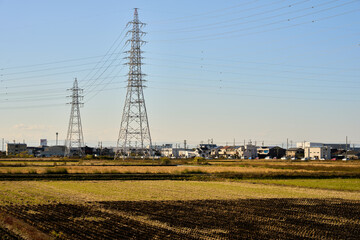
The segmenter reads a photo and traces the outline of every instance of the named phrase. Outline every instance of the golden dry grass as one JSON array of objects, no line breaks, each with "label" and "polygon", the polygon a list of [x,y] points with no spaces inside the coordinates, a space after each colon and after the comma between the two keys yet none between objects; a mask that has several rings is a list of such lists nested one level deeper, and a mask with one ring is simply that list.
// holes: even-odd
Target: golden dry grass
[{"label": "golden dry grass", "polygon": [[167,200],[191,200],[214,199],[235,199],[258,198],[336,198],[360,200],[360,192],[354,192],[341,191],[321,189],[313,189],[297,187],[257,184],[246,182],[210,182],[188,181],[170,181],[165,180],[161,181],[6,181],[0,182],[0,205],[12,203],[13,204],[41,204],[54,202],[75,203],[84,203],[90,201],[116,201]]},{"label": "golden dry grass", "polygon": [[[68,173],[86,173],[90,174],[97,173],[160,173],[177,174],[186,171],[199,171],[207,173],[219,173],[223,172],[244,173],[276,173],[287,172],[290,170],[283,169],[277,169],[262,167],[254,167],[250,166],[246,167],[232,166],[178,166],[70,166],[64,165],[66,166],[46,167],[0,167],[0,173],[46,173],[49,168],[55,170],[61,168],[66,168],[68,171]],[[291,170],[293,172],[308,172],[310,171],[304,170]]]}]

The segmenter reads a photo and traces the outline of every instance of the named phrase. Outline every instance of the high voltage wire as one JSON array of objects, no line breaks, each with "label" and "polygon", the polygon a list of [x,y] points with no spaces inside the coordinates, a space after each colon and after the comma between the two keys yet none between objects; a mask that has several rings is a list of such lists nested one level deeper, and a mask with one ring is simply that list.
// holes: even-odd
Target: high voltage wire
[{"label": "high voltage wire", "polygon": [[[235,60],[227,58],[222,58],[206,57],[206,59],[209,59],[215,61],[224,62],[239,63],[243,64],[244,63],[252,64],[265,65],[275,66],[292,67],[299,68],[297,67],[304,68],[318,69],[335,70],[358,71],[360,71],[360,69],[346,68],[333,67],[319,66],[309,66],[299,65],[289,64],[277,63],[261,62],[253,61]],[[179,54],[159,53],[153,52],[149,52],[147,53],[158,55],[160,55],[172,57],[179,57],[183,58],[198,59],[199,61],[199,56],[179,55]]]},{"label": "high voltage wire", "polygon": [[[111,56],[116,53],[117,50],[124,40],[126,36],[124,35],[126,28],[125,26],[124,28],[118,37],[111,46],[108,50],[104,56],[101,60],[102,60],[108,55]],[[88,78],[92,73],[92,77],[90,78],[96,78],[95,76],[97,75],[100,70],[98,69],[93,75],[92,72],[96,70],[98,65],[102,62],[100,61],[95,65],[94,69],[89,72],[81,81],[82,82],[88,80]],[[104,66],[109,60],[110,62],[110,57],[107,58],[106,61],[104,61],[101,67],[104,67],[106,68],[101,74],[97,76],[97,78],[101,77],[101,76],[111,65],[115,61],[116,61],[120,54],[118,52],[116,55],[116,58],[112,60],[110,64],[106,67]],[[82,87],[87,87],[97,81],[95,80],[88,83],[87,83]],[[122,38],[119,43],[119,39],[121,38],[122,36]],[[109,55],[109,54],[112,50],[112,53]],[[115,46],[116,46],[114,49],[112,48]],[[123,47],[122,49],[119,51],[122,51]]]},{"label": "high voltage wire", "polygon": [[[32,76],[23,77],[11,78],[5,79],[0,81],[1,82],[15,81],[20,80],[36,78],[40,78],[45,77],[59,75],[63,75],[71,73],[83,72],[86,71],[92,70],[95,68],[92,68],[88,69],[83,69],[70,71],[64,72],[49,73],[47,74]],[[105,67],[99,67],[96,69],[104,69],[102,68],[108,69],[110,67],[108,66],[103,66]],[[120,65],[121,65],[120,63],[119,65],[115,65],[109,66],[111,67],[116,67]]]},{"label": "high voltage wire", "polygon": [[[62,91],[68,88],[68,87],[44,89],[39,89],[37,84],[36,86],[32,85],[31,85],[31,87],[35,87],[40,90],[34,90],[28,91],[30,90],[25,91],[9,92],[0,92],[0,94],[9,95],[13,95],[20,94],[24,96],[25,95],[36,95],[38,96],[40,94],[47,94],[50,92],[57,92]],[[113,79],[119,77],[123,75],[117,75],[113,76],[107,77]],[[96,86],[102,86],[106,84],[104,84],[98,83],[100,84],[96,84]],[[111,83],[106,83],[109,84]]]},{"label": "high voltage wire", "polygon": [[337,99],[331,98],[325,98],[301,97],[297,97],[293,96],[287,97],[276,95],[277,96],[269,95],[263,95],[240,93],[232,93],[228,91],[224,92],[214,91],[213,92],[209,91],[205,91],[202,89],[198,90],[190,89],[172,88],[164,88],[150,87],[148,88],[154,89],[167,90],[179,92],[179,91],[184,92],[184,91],[193,92],[204,94],[208,94],[223,95],[228,96],[233,95],[231,96],[247,97],[268,98],[284,100],[289,101],[299,100],[300,101],[320,101],[341,102],[360,102],[360,101],[351,99],[347,100],[342,98],[335,98]]},{"label": "high voltage wire", "polygon": [[0,70],[1,76],[7,76],[23,74],[28,73],[40,72],[52,70],[55,70],[68,68],[72,68],[81,66],[92,65],[99,62],[92,62],[88,63],[78,64],[73,65],[61,66],[57,67],[45,68],[32,70],[24,71],[20,71],[7,73],[6,70],[3,74],[3,71]]},{"label": "high voltage wire", "polygon": [[[36,83],[36,85],[34,84],[16,85],[13,85],[4,87],[2,88],[7,89],[18,88],[16,89],[23,88],[37,88],[38,90],[38,86],[42,86],[66,84],[68,87],[68,84],[72,82],[71,80],[66,80],[68,81],[59,81],[43,83]],[[104,79],[116,77],[120,77],[122,75],[118,75],[116,76],[102,77],[99,79]],[[90,80],[92,80],[91,78]]]},{"label": "high voltage wire", "polygon": [[[228,25],[222,25],[221,24],[232,22],[257,16],[279,11],[284,9],[293,8],[291,7],[310,1],[308,0],[304,0],[297,2],[288,4],[288,3],[284,6],[269,10],[264,11],[259,13],[251,14],[243,17],[239,17],[228,20],[218,22],[214,23],[210,23],[196,26],[193,26],[185,28],[180,28],[168,30],[164,30],[152,31],[155,32],[177,32],[175,33],[182,32],[194,32],[203,31],[211,29],[225,28],[228,26],[238,26],[239,24],[243,24],[247,23],[256,22],[263,20],[263,19],[257,19],[252,21],[246,22],[242,22],[234,24]],[[254,9],[258,10],[260,8],[256,7],[254,8],[248,9],[244,9],[240,12],[247,12]],[[280,14],[280,16],[285,15],[290,13],[282,13],[284,14]],[[266,17],[265,19],[270,19],[275,17]],[[205,27],[210,27],[208,26],[216,26],[216,27],[207,28]],[[300,11],[302,10],[298,10],[291,13]],[[336,1],[340,1],[338,0],[333,0],[332,2]],[[310,8],[305,8],[306,11]],[[321,6],[322,4],[318,5],[316,6]],[[311,10],[314,7],[310,7]],[[331,3],[330,1],[329,3],[325,3],[327,4]],[[216,25],[221,25],[220,27]],[[282,2],[284,1],[279,1]],[[268,5],[263,5],[266,6]]]},{"label": "high voltage wire", "polygon": [[[149,76],[154,78],[157,79],[161,78],[168,79],[186,80],[201,81],[209,83],[218,84],[231,83],[231,84],[235,83],[245,85],[255,86],[261,84],[275,86],[282,86],[287,87],[285,86],[294,87],[315,87],[324,88],[324,85],[319,85],[309,84],[307,83],[306,85],[294,84],[284,83],[283,81],[279,83],[275,83],[273,79],[266,81],[245,81],[242,79],[233,79],[225,78],[213,79],[205,78],[207,79],[202,78],[186,77],[177,75],[176,77],[164,75],[153,75],[151,74],[147,76]],[[349,89],[353,89],[360,88],[360,85],[356,86],[352,85],[351,86],[347,85],[345,86],[341,85],[343,86],[326,86],[329,88],[342,89],[340,88]],[[314,81],[314,79],[295,78],[298,80],[305,80]],[[293,81],[293,79],[289,77],[284,77],[285,79],[289,81]],[[183,81],[181,82],[175,82],[176,83],[180,85],[184,82]],[[165,83],[174,83],[174,82],[170,82],[168,81]],[[152,80],[152,82],[157,82],[156,80]]]},{"label": "high voltage wire", "polygon": [[[220,9],[212,10],[214,11],[205,12],[197,14],[190,15],[182,17],[175,18],[154,22],[152,23],[159,23],[157,24],[164,22],[162,23],[177,22],[185,22],[183,21],[178,21],[183,19],[186,21],[191,21],[192,18],[201,17],[205,16],[212,13],[217,13],[220,11],[237,8],[243,6],[255,3],[255,2],[259,2],[259,0],[254,0],[246,3],[245,3],[234,5],[230,7]],[[275,2],[276,3],[285,1],[286,0],[283,0]]]},{"label": "high voltage wire", "polygon": [[[172,40],[152,40],[155,41],[164,42],[185,41],[203,41],[212,40],[225,39],[249,36],[259,34],[275,31],[287,29],[296,27],[308,24],[312,24],[321,21],[340,16],[360,11],[360,7],[359,9],[357,9],[345,12],[327,17],[325,17],[313,20],[306,21],[299,23],[281,27],[273,28],[270,29],[253,32],[236,35],[227,36],[221,37],[205,38],[202,36],[195,38],[171,39]],[[279,22],[268,24],[264,24],[268,26],[270,25],[274,25],[278,23],[280,23],[280,21]],[[281,22],[285,22],[287,21],[282,20]],[[215,36],[220,34],[216,34],[212,36]],[[288,20],[289,21],[292,19]],[[233,31],[236,32],[238,31]]]},{"label": "high voltage wire", "polygon": [[[165,42],[170,41],[172,42],[177,41],[200,40],[204,41],[205,40],[212,40],[221,39],[226,37],[215,37],[216,36],[227,35],[244,31],[251,30],[264,27],[292,21],[295,19],[302,18],[310,15],[314,13],[304,14],[299,16],[291,17],[286,19],[280,20],[273,22],[264,24],[236,30],[224,32],[217,33],[215,34],[201,35],[193,37],[173,39],[159,40],[154,39],[153,41]],[[310,20],[295,24],[270,29],[254,32],[246,33],[239,35],[235,35],[227,36],[226,38],[233,37],[249,36],[250,35],[262,33],[284,29],[300,26],[301,25],[313,23],[348,14],[360,11],[360,9],[355,9],[350,11],[344,12],[334,15],[316,19]],[[357,1],[357,0],[351,2],[342,4],[329,8],[320,10],[315,13],[317,13],[331,10]]]},{"label": "high voltage wire", "polygon": [[25,65],[14,66],[10,67],[4,67],[0,68],[0,70],[6,70],[17,69],[34,67],[48,65],[63,63],[73,62],[85,60],[97,58],[99,58],[107,55],[96,55],[98,56],[93,56],[78,58],[64,59],[66,60],[53,61],[41,63]]},{"label": "high voltage wire", "polygon": [[[287,77],[285,78],[294,79],[306,80],[317,81],[321,81],[332,82],[328,80],[314,79],[301,78],[295,77]],[[107,83],[103,84],[97,84],[97,86],[103,86],[103,88],[107,86],[114,78],[119,76],[120,75],[115,75],[117,76],[111,77],[111,81]],[[256,75],[255,73],[255,76],[262,76],[269,77],[269,75]],[[233,74],[240,74],[245,75],[242,73],[238,73],[230,72]],[[205,66],[209,65],[210,64],[200,63]],[[229,72],[223,71],[223,73],[231,73]],[[293,72],[291,71],[282,71],[285,72]],[[206,71],[208,70],[202,69],[202,71]],[[280,77],[278,76],[270,76],[273,77]],[[225,82],[228,81],[224,79],[223,81]],[[166,62],[171,61],[167,59]],[[88,91],[88,93],[92,92],[94,91]],[[192,62],[188,62],[188,63],[193,64]],[[309,74],[315,74],[313,73],[306,73]],[[250,74],[244,74],[247,75],[252,75]],[[340,81],[343,82],[344,82],[344,80]],[[101,90],[97,91],[100,92],[101,92]],[[197,70],[199,69],[195,69],[193,70]],[[211,72],[215,72],[217,71],[213,71]],[[155,65],[157,64],[152,64]],[[190,68],[185,68],[188,69]],[[98,94],[97,92],[96,95]],[[178,66],[177,68],[179,68]],[[282,77],[284,77],[283,75]],[[337,82],[336,80],[335,82]],[[210,65],[211,67],[211,64]]]},{"label": "high voltage wire", "polygon": [[[201,63],[202,65],[206,65],[207,64]],[[105,87],[109,83],[105,84]],[[189,62],[190,64],[193,64],[193,63]],[[291,71],[286,71],[286,72],[291,72]],[[314,73],[310,73],[310,74],[314,74]],[[300,78],[300,79],[304,79],[304,78]],[[92,92],[92,91],[89,91],[89,92]],[[357,76],[355,76],[356,78]],[[169,61],[169,60],[166,60]],[[98,84],[101,85],[101,84]],[[237,68],[239,68],[237,67]],[[302,73],[303,73],[303,72]],[[316,73],[315,73],[316,74]],[[248,74],[247,74],[248,75]],[[293,78],[293,77],[292,78]],[[112,78],[113,79],[113,78]],[[104,87],[103,87],[104,88]],[[101,91],[101,90],[100,90]],[[96,94],[97,95],[97,94]]]},{"label": "high voltage wire", "polygon": [[[120,64],[113,66],[112,63],[118,60],[118,56],[115,58],[109,60],[109,58],[104,61],[102,60],[107,56],[112,56],[112,54],[109,55],[110,50],[113,48],[122,34],[120,34],[108,51],[105,55],[100,55],[103,57],[97,64],[94,68],[90,69],[90,72],[96,70],[98,71],[92,76],[94,76],[88,84],[89,91],[87,91],[87,95],[91,93],[96,93],[90,97],[88,101],[94,97],[100,92],[105,89],[108,85],[112,83],[114,77],[101,77],[108,69],[112,67],[112,72],[116,70],[115,66],[116,67],[120,65]],[[23,68],[31,66],[39,66],[49,64],[62,63],[67,61],[58,61],[56,62],[33,65],[22,66]],[[318,73],[314,73],[290,71],[281,71],[279,72],[296,73],[306,74],[319,75]],[[29,77],[34,78],[50,76],[53,74],[46,74],[48,75],[34,76]],[[350,2],[338,5],[331,8],[334,8],[355,2],[355,1]],[[200,63],[201,65],[208,66],[213,66],[216,64],[208,64]],[[55,73],[55,75],[72,73],[74,72],[64,72],[62,73]],[[26,73],[38,71],[42,71],[42,70],[34,70],[32,71],[20,72],[22,73]],[[1,82],[13,80],[15,79],[2,79]],[[325,75],[323,76],[329,75],[333,76],[333,74],[326,74],[320,73],[320,75]],[[294,19],[299,18],[304,16],[304,15],[291,18]],[[104,79],[110,79],[110,81],[104,83]],[[103,62],[103,66],[99,68],[98,65]],[[16,69],[16,67],[4,68],[7,69]],[[94,84],[101,79],[103,80],[98,84]],[[96,89],[96,86],[103,86],[99,89]],[[66,66],[64,67],[54,68],[57,69],[66,68]],[[82,59],[88,59],[94,57],[89,57],[87,58],[79,58]],[[86,64],[74,65],[77,66],[87,65]],[[16,80],[23,79],[29,79],[28,78],[19,78]],[[331,16],[322,19],[327,19],[333,17]],[[52,69],[43,69],[43,71],[51,70]],[[320,11],[330,10],[329,9],[323,9]],[[298,4],[306,1],[299,1]],[[342,13],[335,16],[338,16],[346,13]],[[105,69],[100,73],[100,69],[101,69]],[[74,59],[75,60],[67,60],[70,61],[78,61]],[[350,12],[358,11],[359,10],[354,10]],[[110,64],[106,65],[110,60]],[[359,76],[349,76],[351,77],[357,77]],[[85,70],[78,70],[81,71],[87,71]],[[324,3],[319,5],[325,5]],[[119,47],[121,42],[117,46]],[[279,66],[285,66],[284,64]],[[225,71],[224,73],[230,73]],[[7,76],[4,73],[3,76]],[[45,85],[53,84],[49,83]],[[188,62],[190,64],[194,64],[189,62]],[[115,52],[116,48],[113,52]],[[121,68],[120,70],[119,72],[121,72]],[[336,1],[331,1],[334,2]],[[220,65],[215,65],[218,66]],[[70,67],[72,66],[67,66]],[[221,66],[224,67],[226,66]],[[310,67],[313,68],[315,67]],[[338,75],[341,76],[343,75]],[[273,76],[276,77],[278,76]],[[12,94],[14,93],[9,93]]]},{"label": "high voltage wire", "polygon": [[[194,89],[193,87],[197,87],[200,89],[204,89],[208,88],[212,89],[216,89],[220,91],[228,89],[233,90],[246,90],[246,92],[251,91],[264,91],[274,93],[274,92],[285,93],[283,92],[290,93],[299,93],[314,94],[318,95],[323,93],[325,92],[321,91],[303,90],[303,91],[297,88],[296,90],[292,89],[286,89],[286,92],[282,89],[272,89],[268,88],[264,89],[265,88],[261,88],[258,85],[254,87],[253,85],[249,84],[252,88],[242,87],[244,86],[239,87],[239,85],[245,85],[241,82],[235,86],[233,83],[231,86],[218,85],[200,84],[199,84],[180,82],[182,83],[163,81],[153,81],[154,84],[158,83],[163,84],[185,86],[189,86],[193,88],[190,89]],[[337,95],[344,95],[348,96],[353,95],[357,97],[358,93],[354,93],[352,94],[347,91],[345,92],[341,92],[337,91]],[[272,86],[273,85],[277,85],[269,83],[268,85]]]},{"label": "high voltage wire", "polygon": [[[266,20],[272,19],[291,14],[309,10],[312,10],[317,7],[320,6],[326,5],[331,3],[331,2],[327,2],[327,3],[316,5],[317,6],[308,7],[298,10],[288,12],[270,16],[248,21],[242,22],[238,22],[233,24],[227,25],[223,25],[215,27],[210,27],[206,28],[202,27],[195,28],[195,27],[189,29],[177,31],[178,32],[195,32],[204,31],[222,28],[222,29],[246,24],[260,22]],[[255,14],[240,18],[237,19],[244,19],[254,17],[252,16],[263,15],[261,14]],[[284,6],[286,7],[279,8],[276,10],[280,10],[286,8],[293,7],[291,6]],[[219,24],[209,24],[206,26],[212,26],[217,25]],[[334,0],[333,2],[338,1],[340,0]],[[249,28],[247,29],[253,29],[253,27]],[[193,30],[190,29],[195,29]]]},{"label": "high voltage wire", "polygon": [[[181,69],[190,70],[197,70],[199,71],[200,69],[193,68],[187,67],[183,67],[175,66],[160,64],[155,64],[151,63],[153,64],[147,64],[149,65],[166,67],[171,68]],[[228,71],[220,71],[223,73],[238,75],[242,76],[241,75],[241,74],[245,75],[249,75],[250,74],[244,73]],[[219,71],[217,70],[213,70],[201,69],[201,71],[206,72],[219,73]],[[322,80],[318,79],[318,81],[332,82],[336,82],[338,83],[339,81],[330,80],[326,79],[327,80]],[[343,79],[339,82],[343,83],[345,82],[354,83],[360,83],[357,81],[344,81]],[[286,76],[276,76],[272,75],[271,77],[283,77],[290,78],[292,77]],[[265,76],[269,77],[269,75],[261,75],[255,74],[251,74],[250,75],[259,76]],[[307,79],[305,78],[299,78],[302,79]]]},{"label": "high voltage wire", "polygon": [[235,68],[240,69],[238,68],[254,70],[259,70],[277,72],[291,73],[304,74],[314,75],[331,76],[347,77],[358,78],[360,77],[360,75],[346,75],[330,73],[324,73],[306,72],[302,71],[286,70],[280,70],[266,69],[255,67],[252,68],[239,66],[232,66],[226,65],[214,64],[202,62],[198,62],[182,61],[171,59],[164,59],[152,58],[148,58],[151,60],[157,60],[164,61],[167,63],[171,62],[180,63],[186,63],[191,65],[198,64],[202,66],[210,66],[215,67],[215,66],[227,68]]}]

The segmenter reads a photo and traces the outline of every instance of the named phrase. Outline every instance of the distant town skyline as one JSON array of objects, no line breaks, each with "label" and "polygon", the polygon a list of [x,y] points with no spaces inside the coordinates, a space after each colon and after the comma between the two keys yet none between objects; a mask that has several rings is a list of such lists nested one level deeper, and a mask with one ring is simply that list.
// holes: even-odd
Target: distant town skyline
[{"label": "distant town skyline", "polygon": [[59,132],[59,144],[65,140],[70,113],[67,97],[75,77],[79,80],[80,87],[84,89],[84,106],[81,110],[85,144],[95,147],[100,141],[105,146],[116,146],[126,91],[127,67],[123,65],[126,49],[126,23],[132,19],[133,8],[138,7],[140,20],[148,24],[142,29],[149,34],[143,37],[148,42],[144,47],[143,73],[147,74],[147,87],[144,91],[153,144],[174,143],[183,144],[184,139],[192,146],[211,139],[219,145],[232,144],[234,140],[239,146],[244,140],[271,145],[286,144],[286,138],[294,143],[304,141],[335,143],[344,143],[347,135],[351,144],[360,145],[360,127],[358,121],[360,114],[355,107],[360,101],[358,91],[360,84],[360,44],[359,39],[360,1],[354,1],[225,1],[183,1],[179,2],[159,1],[68,1],[54,2],[36,0],[31,1],[0,1],[0,15],[2,35],[0,42],[0,140],[22,142],[34,145],[47,138],[50,145],[55,143],[55,133]]}]

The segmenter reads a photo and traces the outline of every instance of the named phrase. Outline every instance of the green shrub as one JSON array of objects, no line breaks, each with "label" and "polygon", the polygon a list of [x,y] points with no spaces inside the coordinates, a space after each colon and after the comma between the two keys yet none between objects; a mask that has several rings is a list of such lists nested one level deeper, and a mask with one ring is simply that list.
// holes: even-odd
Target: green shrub
[{"label": "green shrub", "polygon": [[193,164],[200,165],[208,165],[208,163],[204,158],[200,157],[195,157],[193,161]]},{"label": "green shrub", "polygon": [[186,169],[184,170],[180,173],[185,174],[202,174],[207,172],[202,171],[199,169]]},{"label": "green shrub", "polygon": [[89,154],[85,156],[84,159],[88,160],[93,159],[94,159],[94,156]]},{"label": "green shrub", "polygon": [[171,164],[171,160],[167,157],[163,157],[161,158],[160,159],[160,165],[170,165]]},{"label": "green shrub", "polygon": [[37,173],[36,169],[29,169],[28,172],[30,174],[37,174]]}]

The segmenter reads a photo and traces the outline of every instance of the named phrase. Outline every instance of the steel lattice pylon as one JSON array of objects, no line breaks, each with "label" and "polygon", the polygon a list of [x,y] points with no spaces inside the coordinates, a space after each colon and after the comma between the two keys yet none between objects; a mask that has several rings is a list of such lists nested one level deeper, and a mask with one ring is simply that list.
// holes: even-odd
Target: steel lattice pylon
[{"label": "steel lattice pylon", "polygon": [[71,104],[71,111],[68,129],[67,136],[65,144],[66,145],[65,156],[83,156],[84,154],[83,149],[84,143],[81,120],[80,113],[80,106],[84,104],[79,101],[84,97],[80,95],[84,90],[78,87],[78,83],[76,77],[72,88],[67,90],[73,91],[71,97],[72,101],[67,104]]},{"label": "steel lattice pylon", "polygon": [[142,61],[141,52],[141,47],[145,42],[140,38],[146,33],[140,30],[145,24],[139,21],[138,16],[137,8],[135,8],[133,21],[127,23],[133,28],[127,32],[133,36],[127,42],[131,44],[131,49],[126,52],[130,55],[127,58],[129,67],[127,91],[123,112],[117,144],[117,150],[115,155],[115,159],[121,156],[124,158],[129,157],[133,155],[138,156],[148,156],[152,154],[152,150],[151,149],[152,145],[150,132],[143,90],[145,81],[142,77],[146,75],[141,72]]}]

